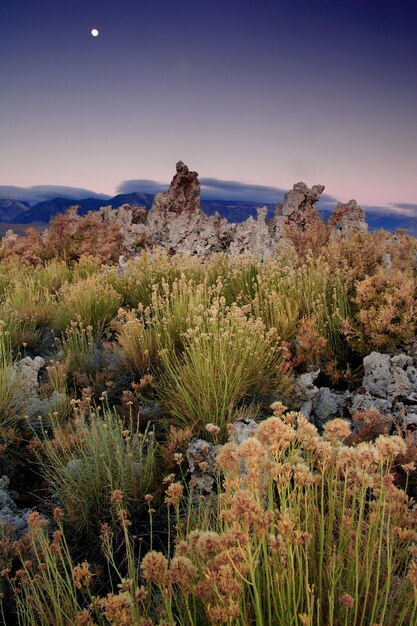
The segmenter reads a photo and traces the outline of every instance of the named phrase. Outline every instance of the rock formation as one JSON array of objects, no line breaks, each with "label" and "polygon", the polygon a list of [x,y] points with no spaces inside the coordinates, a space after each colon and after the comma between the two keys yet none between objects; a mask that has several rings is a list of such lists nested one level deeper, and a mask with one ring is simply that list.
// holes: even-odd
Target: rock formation
[{"label": "rock formation", "polygon": [[[285,236],[285,226],[292,225],[302,229],[313,218],[318,218],[315,205],[325,187],[317,184],[311,189],[304,183],[297,183],[290,192],[286,194],[283,205],[278,204],[276,215],[270,222],[266,221],[267,211],[266,207],[259,208],[256,220],[251,217],[241,223],[231,223],[217,215],[207,217],[200,205],[200,193],[201,189],[197,173],[191,170],[180,160],[176,166],[176,173],[167,192],[157,194],[146,220],[142,220],[139,226],[131,216],[132,209],[128,207],[117,209],[116,214],[108,207],[101,210],[104,219],[117,222],[125,235],[125,246],[129,251],[134,252],[133,243],[140,236],[147,248],[163,248],[171,254],[176,253],[198,255],[205,258],[216,252],[227,251],[235,255],[250,252],[263,260],[275,255],[277,242]],[[127,216],[122,219],[120,213],[124,209]]]},{"label": "rock formation", "polygon": [[124,247],[131,252],[137,252],[140,248],[144,246],[146,241],[147,229],[145,225],[147,220],[147,211],[145,207],[132,206],[125,204],[114,210],[111,206],[102,207],[98,212],[102,220],[110,224],[114,224],[118,225],[124,237]]},{"label": "rock formation", "polygon": [[302,230],[304,229],[306,225],[315,219],[318,219],[318,213],[315,204],[319,199],[325,188],[323,185],[314,185],[311,189],[303,182],[299,182],[294,185],[292,190],[285,194],[284,202],[277,204],[275,216],[272,221],[273,228],[275,235],[275,240],[285,236],[285,230],[289,227],[293,226]]},{"label": "rock formation", "polygon": [[348,236],[351,232],[355,231],[366,232],[368,227],[365,221],[365,211],[358,205],[356,201],[352,199],[347,204],[339,203],[337,204],[336,208],[329,221],[329,226],[334,229],[335,232],[339,232],[344,237]]},{"label": "rock formation", "polygon": [[[266,222],[267,207],[258,208],[256,220],[251,217],[241,223],[230,223],[219,215],[207,216],[200,206],[200,185],[197,172],[191,170],[180,160],[176,165],[176,172],[167,191],[157,194],[149,212],[143,207],[124,205],[114,210],[109,206],[100,208],[98,214],[105,223],[118,225],[124,238],[124,247],[129,254],[135,255],[142,249],[162,249],[171,254],[197,255],[205,259],[216,252],[229,252],[233,254],[251,253],[262,260],[275,256],[278,246],[289,246],[295,233],[304,231],[308,225],[321,220],[315,206],[324,190],[324,185],[314,185],[311,189],[303,182],[297,182],[285,196],[283,203],[277,204],[274,217]],[[353,231],[366,231],[365,212],[352,200],[345,204],[339,203],[329,222],[329,226],[344,237]],[[69,225],[75,227],[80,218],[74,209],[70,214],[72,220]],[[7,239],[15,237],[12,232],[8,232]],[[47,239],[47,230],[42,236]]]},{"label": "rock formation", "polygon": [[290,399],[284,398],[284,403],[289,404],[290,408],[300,411],[320,428],[327,421],[335,417],[346,417],[352,419],[356,411],[364,411],[368,409],[377,409],[382,415],[390,417],[405,426],[417,426],[417,363],[412,356],[403,353],[395,355],[384,354],[373,352],[364,358],[364,375],[361,386],[354,394],[348,390],[343,392],[335,391],[325,387],[319,388],[313,384],[319,373],[317,369],[299,376],[296,382],[294,395]]}]

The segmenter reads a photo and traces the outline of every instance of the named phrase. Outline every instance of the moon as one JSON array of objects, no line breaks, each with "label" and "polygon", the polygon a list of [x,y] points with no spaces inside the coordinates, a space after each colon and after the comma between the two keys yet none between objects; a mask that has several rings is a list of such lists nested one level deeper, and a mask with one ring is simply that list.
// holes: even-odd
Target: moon
[{"label": "moon", "polygon": [[99,34],[99,33],[98,29],[94,28],[91,30],[91,34],[93,37],[97,37]]}]

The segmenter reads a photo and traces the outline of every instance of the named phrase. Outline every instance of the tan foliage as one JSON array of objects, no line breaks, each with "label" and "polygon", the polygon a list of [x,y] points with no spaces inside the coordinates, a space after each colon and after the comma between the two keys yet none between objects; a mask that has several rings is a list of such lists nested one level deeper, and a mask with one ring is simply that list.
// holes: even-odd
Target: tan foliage
[{"label": "tan foliage", "polygon": [[383,351],[392,349],[411,339],[415,335],[417,323],[416,283],[413,276],[397,270],[380,269],[374,276],[368,276],[356,284],[356,295],[354,301],[358,308],[354,321],[355,329],[350,336],[362,352],[373,350]]},{"label": "tan foliage", "polygon": [[45,234],[42,234],[34,228],[29,228],[24,236],[11,241],[6,241],[0,249],[0,258],[6,258],[10,256],[16,256],[29,263],[36,265],[53,258],[62,259],[68,262],[76,261],[84,255],[92,255],[98,258],[102,263],[116,262],[121,254],[126,252],[123,245],[123,236],[118,225],[105,223],[97,213],[91,213],[83,217],[79,217],[76,212],[77,207],[70,207],[65,214],[57,215],[51,222]]}]

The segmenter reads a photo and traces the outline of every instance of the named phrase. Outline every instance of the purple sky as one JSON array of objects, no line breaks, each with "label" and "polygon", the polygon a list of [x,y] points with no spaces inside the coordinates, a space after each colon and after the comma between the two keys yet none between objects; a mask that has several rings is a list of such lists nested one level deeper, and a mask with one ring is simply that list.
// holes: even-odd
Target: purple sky
[{"label": "purple sky", "polygon": [[[299,180],[326,185],[326,194],[343,201],[355,198],[361,205],[392,206],[392,211],[417,212],[417,4],[412,0],[385,1],[381,0],[84,0],[2,0],[0,7],[0,186],[28,187],[35,185],[70,186],[112,195],[138,178],[169,182],[180,158],[203,177],[287,189]],[[99,38],[91,37],[91,28],[99,28]]]}]

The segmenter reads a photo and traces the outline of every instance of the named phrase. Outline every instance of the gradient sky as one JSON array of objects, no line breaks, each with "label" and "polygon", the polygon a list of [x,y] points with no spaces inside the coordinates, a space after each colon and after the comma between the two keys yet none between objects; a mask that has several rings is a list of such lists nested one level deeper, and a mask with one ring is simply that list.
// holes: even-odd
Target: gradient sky
[{"label": "gradient sky", "polygon": [[[390,206],[396,212],[417,210],[417,3],[413,0],[250,0],[36,0],[0,0],[0,185],[27,187],[35,185],[70,186],[112,195],[133,180],[143,179],[170,182],[180,158],[203,177],[287,189],[299,180],[326,185],[326,194],[343,201],[355,198],[361,205]],[[94,26],[101,32],[96,39],[89,33]]]}]

